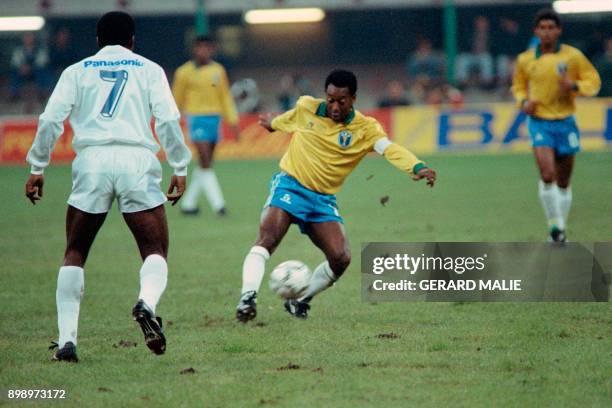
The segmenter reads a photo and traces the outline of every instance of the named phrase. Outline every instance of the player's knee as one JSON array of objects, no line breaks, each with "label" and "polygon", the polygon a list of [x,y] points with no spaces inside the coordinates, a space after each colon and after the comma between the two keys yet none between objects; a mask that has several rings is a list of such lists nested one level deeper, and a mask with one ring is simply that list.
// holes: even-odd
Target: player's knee
[{"label": "player's knee", "polygon": [[256,246],[260,246],[266,249],[270,255],[272,254],[280,243],[280,238],[273,234],[261,234],[258,238],[255,243]]},{"label": "player's knee", "polygon": [[541,179],[543,182],[547,184],[551,183],[555,181],[555,174],[554,170],[545,169],[541,171]]},{"label": "player's knee", "polygon": [[335,275],[339,276],[343,274],[350,264],[351,260],[351,255],[349,249],[344,250],[333,253],[328,257],[328,261],[332,270]]},{"label": "player's knee", "polygon": [[207,158],[200,158],[199,163],[201,168],[206,169],[210,168],[211,166],[211,161]]},{"label": "player's knee", "polygon": [[557,181],[557,185],[559,188],[566,189],[568,188],[570,183],[568,179],[559,178]]}]

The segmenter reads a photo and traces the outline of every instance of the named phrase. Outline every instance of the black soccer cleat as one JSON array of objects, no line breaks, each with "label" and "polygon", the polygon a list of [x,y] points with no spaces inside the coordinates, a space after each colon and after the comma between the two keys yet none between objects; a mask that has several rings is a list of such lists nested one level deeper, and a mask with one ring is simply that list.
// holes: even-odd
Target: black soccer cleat
[{"label": "black soccer cleat", "polygon": [[289,313],[297,318],[304,319],[308,318],[308,310],[310,309],[310,305],[306,302],[302,302],[297,300],[286,300],[284,304],[285,310]]},{"label": "black soccer cleat", "polygon": [[133,319],[139,324],[144,335],[145,342],[147,346],[154,354],[159,355],[163,354],[166,350],[166,340],[162,328],[162,319],[154,314],[142,300],[139,300],[132,310]]},{"label": "black soccer cleat", "polygon": [[228,211],[227,211],[226,207],[222,207],[217,211],[217,215],[220,217],[224,217],[228,215]]},{"label": "black soccer cleat", "polygon": [[256,305],[257,291],[247,291],[241,295],[239,302],[236,308],[236,319],[241,322],[245,323],[255,318],[257,314],[256,309]]},{"label": "black soccer cleat", "polygon": [[[71,342],[66,342],[64,346],[56,351],[52,357],[52,361],[61,361],[77,363],[78,361],[78,357],[76,353],[76,345]],[[52,345],[48,348],[51,350],[59,347],[58,343],[52,342]]]},{"label": "black soccer cleat", "polygon": [[558,243],[565,243],[567,239],[566,235],[564,230],[559,229],[555,227],[553,227],[550,232],[549,238],[549,242]]}]

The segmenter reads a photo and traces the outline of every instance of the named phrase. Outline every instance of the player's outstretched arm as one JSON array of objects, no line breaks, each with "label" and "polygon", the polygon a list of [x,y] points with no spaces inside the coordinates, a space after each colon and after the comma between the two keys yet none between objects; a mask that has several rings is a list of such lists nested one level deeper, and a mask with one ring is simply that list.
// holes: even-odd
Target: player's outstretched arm
[{"label": "player's outstretched arm", "polygon": [[275,131],[279,131],[287,133],[292,133],[295,131],[296,117],[296,112],[298,108],[297,107],[282,114],[276,116],[270,113],[264,114],[259,116],[259,124],[267,130],[271,132]]},{"label": "player's outstretched arm", "polygon": [[417,181],[426,178],[428,186],[433,187],[437,176],[434,170],[426,166],[424,162],[420,160],[410,151],[402,146],[401,146],[390,141],[386,136],[378,140],[374,146],[374,150],[385,157],[390,163],[400,170],[408,172],[413,180]]}]

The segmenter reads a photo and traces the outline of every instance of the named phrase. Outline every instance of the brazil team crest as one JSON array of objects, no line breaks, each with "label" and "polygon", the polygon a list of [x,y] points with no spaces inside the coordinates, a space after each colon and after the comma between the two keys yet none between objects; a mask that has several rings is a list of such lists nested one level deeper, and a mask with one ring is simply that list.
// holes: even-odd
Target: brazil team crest
[{"label": "brazil team crest", "polygon": [[557,73],[562,76],[566,75],[568,71],[568,67],[567,63],[563,62],[559,62],[561,63],[557,64]]},{"label": "brazil team crest", "polygon": [[351,144],[352,139],[352,135],[349,131],[344,130],[339,133],[339,136],[338,141],[340,146],[345,149]]}]

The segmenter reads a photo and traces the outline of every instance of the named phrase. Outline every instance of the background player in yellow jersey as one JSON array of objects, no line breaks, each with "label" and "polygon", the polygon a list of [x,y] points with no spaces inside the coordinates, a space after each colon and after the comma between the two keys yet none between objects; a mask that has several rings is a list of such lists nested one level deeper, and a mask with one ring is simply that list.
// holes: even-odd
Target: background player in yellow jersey
[{"label": "background player in yellow jersey", "polygon": [[200,36],[195,39],[193,46],[193,59],[187,62],[177,69],[173,83],[173,93],[179,108],[186,116],[189,129],[189,134],[199,153],[199,167],[195,168],[181,204],[181,210],[187,214],[197,214],[199,210],[198,203],[200,192],[204,192],[213,210],[220,215],[225,215],[226,211],[224,199],[215,173],[212,167],[214,149],[220,138],[220,129],[221,117],[231,125],[235,137],[237,134],[238,114],[229,87],[226,71],[222,65],[212,60],[215,50],[214,42],[210,37]]},{"label": "background player in yellow jersey", "polygon": [[576,95],[593,96],[598,93],[601,83],[598,73],[589,61],[578,49],[559,42],[561,31],[561,22],[558,14],[554,10],[546,9],[536,14],[534,32],[539,40],[539,45],[519,55],[513,80],[513,91],[516,101],[528,116],[528,127],[536,161],[540,173],[539,196],[549,225],[549,241],[564,242],[566,238],[565,230],[572,199],[570,180],[574,163],[574,155],[580,150],[579,133],[574,116],[575,108],[575,99]]},{"label": "background player in yellow jersey", "polygon": [[325,82],[326,100],[303,96],[296,102],[296,107],[273,119],[269,115],[260,117],[260,125],[270,131],[280,131],[293,134],[287,151],[279,163],[281,171],[272,178],[270,185],[270,194],[264,206],[257,239],[244,261],[243,268],[241,297],[237,307],[236,316],[238,320],[245,322],[256,317],[256,297],[263,278],[266,262],[280,243],[292,223],[298,224],[302,233],[307,234],[313,243],[325,253],[326,261],[315,268],[308,290],[302,298],[285,302],[285,309],[297,318],[306,318],[313,297],[333,284],[343,273],[349,265],[351,257],[341,218],[338,211],[335,194],[341,187],[345,179],[368,153],[375,151],[383,156],[395,166],[411,175],[414,180],[427,179],[427,184],[433,187],[437,174],[406,149],[390,141],[380,124],[373,118],[365,116],[352,108],[356,98],[357,80],[353,73],[345,70],[335,70],[329,74]]}]

